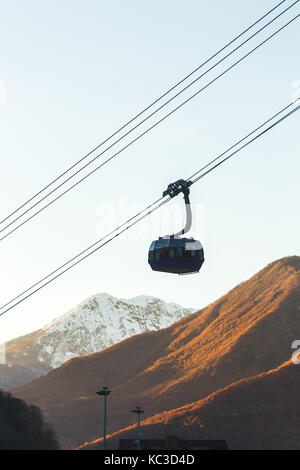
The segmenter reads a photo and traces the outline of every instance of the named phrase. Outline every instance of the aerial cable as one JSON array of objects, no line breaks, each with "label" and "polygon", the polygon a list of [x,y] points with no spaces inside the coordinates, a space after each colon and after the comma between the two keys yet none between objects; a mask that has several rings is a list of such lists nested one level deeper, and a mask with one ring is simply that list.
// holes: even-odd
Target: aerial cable
[{"label": "aerial cable", "polygon": [[79,257],[113,234],[122,228],[130,222],[145,212],[150,210],[158,203],[164,198],[160,197],[159,199],[149,205],[138,213],[136,214],[116,228],[95,242],[87,248],[83,250],[75,256],[57,268],[39,281],[25,290],[17,296],[5,304],[0,307],[0,310],[29,291],[36,286],[53,275]]},{"label": "aerial cable", "polygon": [[136,115],[123,125],[116,131],[90,151],[80,159],[68,168],[40,190],[17,208],[3,219],[0,221],[0,225],[7,220],[51,186],[86,159],[94,152],[122,131],[138,118],[150,109],[161,100],[189,78],[221,53],[260,22],[287,1],[283,0],[276,5],[270,10],[238,35],[201,64],[173,86],[165,92],[149,105]]},{"label": "aerial cable", "polygon": [[[0,317],[5,313],[13,308],[40,290],[62,275],[97,251],[106,245],[114,239],[132,227],[137,223],[145,218],[167,203],[172,198],[168,198],[161,201],[158,205],[153,208],[153,203],[148,211],[135,221],[128,225],[128,221],[121,225],[123,226],[126,225],[126,227],[116,234],[91,251],[68,267],[61,272],[57,274],[32,292],[28,294],[20,300],[8,308],[4,311],[0,313]],[[34,285],[38,285],[41,281],[40,281]],[[10,300],[6,305],[10,304],[11,302]],[[46,276],[45,279],[49,277],[50,276]],[[107,237],[103,237],[104,240]],[[64,264],[67,265],[69,262]]]},{"label": "aerial cable", "polygon": [[[293,22],[300,17],[300,14],[298,14],[273,33],[247,53],[203,87],[173,109],[151,126],[103,162],[59,195],[54,199],[33,214],[0,238],[0,242],[2,241],[33,218],[55,202],[90,176],[138,140],[186,104],[220,78],[228,72],[263,45]],[[6,229],[49,195],[47,195],[38,202],[1,230],[0,233]],[[52,194],[58,187],[51,191]],[[70,180],[74,175],[67,179]],[[294,3],[300,2],[298,0]],[[61,183],[60,186],[64,184],[65,183]],[[94,160],[98,157],[96,156]]]},{"label": "aerial cable", "polygon": [[[181,94],[193,85],[199,80],[236,51],[258,34],[296,4],[300,1],[296,0],[295,2],[270,21],[260,29],[220,60],[206,71],[190,83],[162,105],[123,135],[104,150],[97,155],[65,180],[44,196],[3,228],[0,230],[0,234],[29,212],[52,194],[82,171],[118,143],[139,127]],[[33,217],[29,217],[25,222],[17,226],[16,230],[34,217],[68,192],[68,190],[62,193],[48,204],[34,214]],[[78,184],[80,183],[96,171],[102,167],[118,155],[121,152],[118,152],[104,162],[93,171],[89,173],[83,178],[78,181]],[[8,233],[7,236],[14,232],[14,230]],[[70,187],[70,189],[78,185],[76,183],[75,185]]]},{"label": "aerial cable", "polygon": [[[121,225],[121,226],[99,240],[81,253],[86,253],[83,257],[79,259],[68,267],[66,267],[72,260],[74,260],[80,256],[80,254],[76,256],[44,278],[2,306],[0,310],[11,304],[13,301],[21,297],[24,293],[28,293],[28,294],[0,313],[0,317],[12,309],[68,271],[109,243],[114,239],[160,208],[172,199],[170,196],[165,199],[163,197],[159,199]],[[282,122],[300,109],[300,105],[299,105],[287,113],[276,121],[266,129],[261,132],[256,136],[232,153],[227,157],[202,174],[197,176],[198,177],[191,181],[191,185],[195,183],[233,156]],[[33,291],[29,292],[33,288],[39,285],[44,280],[48,279],[53,274],[63,267],[67,268],[60,272],[43,284],[38,287]],[[274,115],[273,118],[276,117],[289,107],[300,99],[299,97],[298,99]],[[199,170],[191,177],[195,177],[201,170]],[[243,140],[254,133],[250,132]],[[94,249],[87,254],[86,252],[92,248]],[[272,118],[271,118],[264,122],[269,123]],[[111,233],[116,233],[109,238],[108,238]],[[259,129],[264,125],[260,125],[257,129]],[[238,145],[241,141],[240,141],[234,145]],[[95,246],[101,242],[102,242],[99,246]],[[213,159],[211,163],[217,160]],[[107,239],[103,241],[106,237]]]},{"label": "aerial cable", "polygon": [[[289,112],[284,116],[264,130],[256,136],[233,152],[228,156],[213,166],[193,180],[192,179],[192,184],[193,184],[198,181],[204,177],[223,163],[231,158],[243,149],[266,133],[293,114],[300,109],[300,105],[297,106],[297,107]],[[198,172],[194,175],[195,176]]]},{"label": "aerial cable", "polygon": [[285,107],[271,117],[252,131],[246,135],[241,139],[233,145],[220,154],[212,160],[206,164],[196,172],[187,179],[191,180],[200,173],[207,168],[226,154],[249,137],[262,128],[267,124],[283,113],[285,111],[295,104],[300,98],[297,98],[297,99],[290,103]]}]

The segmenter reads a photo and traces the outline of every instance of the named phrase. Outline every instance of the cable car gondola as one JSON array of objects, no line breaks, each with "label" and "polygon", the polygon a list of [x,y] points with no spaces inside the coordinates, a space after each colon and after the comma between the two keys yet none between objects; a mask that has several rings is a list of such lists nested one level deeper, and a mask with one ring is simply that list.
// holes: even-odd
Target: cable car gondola
[{"label": "cable car gondola", "polygon": [[186,210],[186,225],[181,231],[175,234],[162,237],[152,242],[149,250],[148,261],[152,269],[156,271],[179,274],[190,274],[199,272],[204,260],[204,251],[200,241],[190,238],[181,238],[180,236],[185,234],[190,230],[192,223],[192,215],[189,197],[190,190],[189,187],[192,183],[181,179],[169,185],[166,191],[164,191],[163,196],[169,195],[171,199],[183,191]]}]

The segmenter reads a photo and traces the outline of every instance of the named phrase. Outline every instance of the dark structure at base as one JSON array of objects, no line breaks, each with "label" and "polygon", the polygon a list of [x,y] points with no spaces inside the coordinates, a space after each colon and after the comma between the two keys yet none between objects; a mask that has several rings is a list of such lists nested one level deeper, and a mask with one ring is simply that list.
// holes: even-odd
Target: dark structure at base
[{"label": "dark structure at base", "polygon": [[[202,440],[180,439],[175,436],[168,436],[164,439],[140,439],[140,448],[143,450],[228,450],[225,440]],[[126,439],[121,439],[119,442],[119,450],[134,450],[138,448],[136,440]]]}]

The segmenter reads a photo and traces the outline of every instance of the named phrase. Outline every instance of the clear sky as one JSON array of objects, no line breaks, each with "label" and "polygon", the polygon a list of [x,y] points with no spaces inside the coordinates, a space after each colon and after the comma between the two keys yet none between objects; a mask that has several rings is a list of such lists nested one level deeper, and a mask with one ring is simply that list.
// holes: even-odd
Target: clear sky
[{"label": "clear sky", "polygon": [[[0,104],[0,217],[3,217],[107,136],[276,4],[276,0],[254,1],[153,0],[149,1],[95,0],[16,0],[9,2],[1,0],[0,5]],[[190,234],[201,239],[205,249],[206,261],[198,275],[176,276],[152,272],[147,263],[147,251],[152,239],[180,228],[183,218],[181,197],[126,235],[117,240],[4,316],[0,318],[0,341],[23,334],[44,325],[90,295],[101,292],[127,298],[142,294],[155,296],[190,307],[199,308],[213,301],[275,259],[300,253],[299,182],[299,133],[300,117],[298,113],[193,187],[191,194],[196,222]],[[171,181],[189,176],[201,166],[291,101],[292,95],[300,91],[299,19],[258,51],[153,131],[38,217],[0,244],[0,298],[2,304],[95,241],[116,223],[123,221],[138,208],[155,200]],[[299,4],[251,43],[252,47],[300,11]],[[223,70],[224,66],[201,80],[202,86]],[[241,56],[241,52],[228,61],[228,65]]]}]

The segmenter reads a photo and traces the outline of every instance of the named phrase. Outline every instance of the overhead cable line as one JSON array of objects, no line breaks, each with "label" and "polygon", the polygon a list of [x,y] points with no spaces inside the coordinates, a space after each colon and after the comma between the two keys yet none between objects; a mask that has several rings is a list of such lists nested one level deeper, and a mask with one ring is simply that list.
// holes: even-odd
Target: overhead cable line
[{"label": "overhead cable line", "polygon": [[[243,149],[266,133],[293,114],[300,109],[300,105],[299,104],[296,108],[290,111],[285,115],[260,133],[256,136],[254,137],[246,143],[233,152],[228,156],[210,168],[202,174],[198,175],[193,181],[192,179],[192,184],[196,183],[198,181],[214,170],[223,163],[231,158]],[[195,173],[193,177],[200,173],[199,172],[199,171]]]},{"label": "overhead cable line", "polygon": [[122,228],[130,222],[136,218],[141,215],[146,211],[149,211],[153,206],[162,201],[163,197],[160,198],[136,214],[116,228],[95,242],[87,248],[83,250],[75,256],[57,268],[39,281],[33,285],[28,288],[17,296],[5,304],[0,307],[0,310],[29,291],[36,286],[53,275],[79,257],[113,234]]},{"label": "overhead cable line", "polygon": [[265,14],[252,24],[235,37],[229,42],[206,60],[173,86],[161,95],[158,98],[128,121],[112,134],[91,150],[80,159],[56,177],[49,183],[27,200],[3,219],[0,221],[0,225],[7,220],[51,186],[68,173],[102,146],[109,141],[132,123],[139,117],[141,116],[175,89],[212,60],[255,26],[286,2],[288,0],[283,0],[276,5]]},{"label": "overhead cable line", "polygon": [[[262,124],[245,136],[237,142],[232,146],[209,162],[188,178],[188,180],[192,180],[203,171],[217,161],[223,157],[223,156],[245,140],[263,127],[270,122],[294,105],[300,98],[297,98],[297,99],[290,103],[285,107],[283,108]],[[197,179],[192,182],[198,181],[198,179]]]},{"label": "overhead cable line", "polygon": [[[162,197],[118,227],[83,251],[42,279],[5,304],[0,309],[0,317],[55,280],[106,245],[123,233],[154,212],[171,200],[171,197]],[[281,114],[300,99],[299,98],[282,109],[251,132],[216,158],[214,159],[191,176],[195,180],[191,180],[191,184],[195,183],[242,150],[300,109],[300,105],[297,106],[254,137],[222,160],[206,171],[205,173],[199,174],[204,169],[233,148],[246,139],[273,119]],[[77,259],[74,263],[67,267],[65,267],[75,259]],[[20,297],[22,298],[12,305],[9,305]],[[37,287],[42,282],[47,279],[45,283]],[[82,253],[86,254],[78,260]],[[57,272],[64,267],[64,271]],[[55,276],[49,279],[55,272]],[[25,293],[28,295],[22,297]],[[7,308],[1,312],[6,306]],[[36,287],[32,292],[31,290]],[[93,250],[87,253],[91,249]],[[111,236],[114,232],[115,234]],[[100,242],[101,244],[97,246]]]},{"label": "overhead cable line", "polygon": [[[0,238],[0,242],[2,241],[21,227],[37,215],[47,208],[82,182],[97,171],[114,158],[157,126],[198,95],[216,81],[232,69],[267,42],[288,26],[294,21],[300,17],[300,14],[298,14],[273,33],[251,50],[213,79],[207,84],[173,109],[151,126],[103,162],[60,194],[54,199],[33,214]],[[12,222],[2,229],[0,232],[1,233],[43,200],[55,191],[58,187],[53,190],[49,194],[45,196],[37,203],[18,217]],[[67,181],[71,179],[74,175],[65,180]],[[98,158],[99,155],[93,158]],[[59,185],[64,185],[64,182]],[[300,2],[298,0],[294,3]],[[82,170],[78,170],[78,172]]]}]

